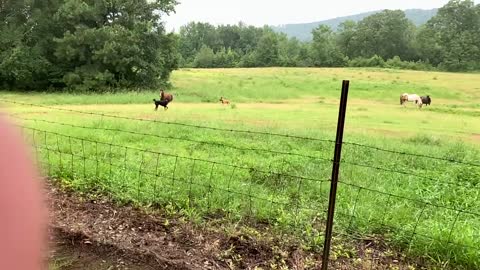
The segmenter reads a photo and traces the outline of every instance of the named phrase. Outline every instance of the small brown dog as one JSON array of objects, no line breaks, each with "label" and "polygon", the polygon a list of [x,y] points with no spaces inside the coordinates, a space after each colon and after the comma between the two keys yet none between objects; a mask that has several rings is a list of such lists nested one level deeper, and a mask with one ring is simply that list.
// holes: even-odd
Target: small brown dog
[{"label": "small brown dog", "polygon": [[223,102],[221,103],[224,104],[228,104],[226,105],[230,104],[230,101],[226,99],[225,100],[222,96],[219,101]]}]

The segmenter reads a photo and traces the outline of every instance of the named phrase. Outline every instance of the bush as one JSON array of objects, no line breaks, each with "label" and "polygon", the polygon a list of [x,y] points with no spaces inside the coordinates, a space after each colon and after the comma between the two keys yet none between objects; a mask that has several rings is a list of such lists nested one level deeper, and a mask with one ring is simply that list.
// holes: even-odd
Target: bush
[{"label": "bush", "polygon": [[385,66],[385,62],[383,58],[377,55],[372,56],[374,57],[368,58],[358,57],[353,59],[348,62],[348,66],[353,67],[383,67]]},{"label": "bush", "polygon": [[204,45],[197,54],[194,61],[193,66],[197,68],[210,68],[214,67],[215,55],[212,49],[205,45]]},{"label": "bush", "polygon": [[373,67],[388,68],[397,69],[420,70],[433,70],[434,68],[430,63],[421,61],[416,62],[410,61],[403,61],[398,55],[384,62],[383,58],[377,55],[372,56],[374,57],[368,58],[358,57],[348,61],[348,67]]},{"label": "bush", "polygon": [[395,57],[386,61],[386,63],[385,67],[390,68],[402,69],[417,70],[431,70],[434,68],[428,63],[420,61],[416,62],[410,61],[402,61],[400,57],[399,56],[395,56]]}]

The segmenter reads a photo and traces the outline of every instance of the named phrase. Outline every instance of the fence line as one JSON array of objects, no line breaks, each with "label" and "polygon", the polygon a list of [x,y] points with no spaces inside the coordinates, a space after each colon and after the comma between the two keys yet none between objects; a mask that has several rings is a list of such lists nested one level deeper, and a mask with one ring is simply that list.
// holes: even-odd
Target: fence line
[{"label": "fence line", "polygon": [[365,187],[355,184],[343,181],[339,181],[339,183],[356,188],[360,190],[364,190],[383,195],[387,195],[393,197],[409,201],[434,207],[452,211],[459,212],[466,214],[469,214],[478,217],[480,217],[480,213],[479,213],[468,211],[464,209],[458,209],[446,206],[444,206],[424,201],[407,197],[395,194],[382,191],[369,188]]},{"label": "fence line", "polygon": [[48,109],[73,113],[98,116],[119,119],[136,121],[145,122],[157,123],[169,125],[188,127],[193,128],[210,130],[226,132],[237,133],[241,133],[261,135],[280,137],[313,141],[326,142],[334,142],[334,141],[325,139],[306,137],[299,136],[286,134],[273,133],[256,131],[245,130],[231,129],[227,129],[212,127],[197,125],[182,123],[147,119],[135,118],[123,116],[113,115],[101,113],[87,112],[76,110],[55,107],[37,104],[14,101],[0,98],[0,101],[3,102],[13,104],[23,105]]},{"label": "fence line", "polygon": [[[391,173],[404,175],[427,180],[434,182],[439,180],[437,179],[410,172],[402,171],[388,168],[384,168],[376,166],[369,165],[355,162],[345,161],[342,160],[342,163],[359,167],[371,169],[384,172],[389,172]],[[458,182],[452,181],[446,181],[441,183],[453,186],[462,186],[464,185],[460,185]]]},{"label": "fence line", "polygon": [[[172,155],[168,155],[175,158],[175,167],[172,175],[158,174],[158,163],[159,157],[164,154],[147,150],[100,142],[57,133],[24,126],[18,126],[24,131],[32,131],[33,146],[37,153],[45,152],[48,161],[46,163],[48,172],[51,176],[54,170],[52,161],[53,157],[52,153],[58,155],[58,166],[59,173],[63,173],[69,170],[73,181],[75,178],[75,173],[79,173],[81,178],[85,181],[90,177],[100,181],[99,183],[102,188],[107,188],[107,194],[113,196],[108,190],[115,188],[107,186],[112,178],[112,171],[118,170],[131,173],[138,173],[138,177],[133,177],[138,179],[135,184],[137,193],[133,198],[140,202],[140,194],[147,193],[151,190],[147,186],[146,190],[141,188],[143,181],[141,181],[142,177],[151,177],[164,179],[163,183],[171,187],[178,188],[177,183],[187,184],[189,188],[188,195],[189,201],[193,201],[192,186],[205,188],[207,194],[200,194],[199,196],[207,196],[209,201],[212,194],[216,191],[228,193],[230,202],[230,194],[247,198],[250,200],[249,207],[249,212],[252,213],[252,200],[265,202],[271,204],[270,212],[274,205],[282,206],[288,208],[294,207],[298,216],[298,210],[306,210],[317,213],[323,212],[316,207],[298,203],[301,201],[298,197],[292,201],[285,201],[277,200],[273,197],[265,197],[259,196],[252,192],[249,187],[248,192],[243,192],[233,189],[230,185],[236,170],[254,171],[254,173],[273,173],[259,170],[255,168],[220,163],[198,159]],[[175,176],[175,172],[178,159],[186,159],[194,162],[199,161],[206,162],[211,165],[208,181],[192,181],[197,177],[193,176],[195,166],[192,166],[190,176]],[[215,165],[221,165],[233,169],[230,175],[227,188],[212,185],[212,176]],[[125,149],[125,153],[122,164],[117,164],[112,162],[111,155],[108,157],[101,158],[98,149],[99,144],[111,147],[116,147],[120,149]],[[156,153],[156,164],[154,173],[144,166],[144,153]],[[142,153],[142,158],[139,166],[128,164],[127,159],[128,150]],[[330,180],[314,179],[297,176],[285,175],[286,176],[300,180],[298,183],[299,189],[304,181],[311,181],[315,183],[326,183]],[[66,138],[68,144],[66,152],[61,150],[59,137]],[[86,143],[90,143],[95,150],[93,155],[88,155],[85,150]],[[76,151],[72,145],[72,140],[77,140],[81,145],[82,150]],[[87,173],[87,163],[96,164],[96,168],[91,173]],[[158,180],[155,180],[153,187],[154,196],[158,196]],[[125,178],[119,188],[121,192],[128,192],[124,191],[127,185]],[[276,191],[275,196],[284,196],[281,191]],[[106,165],[102,174],[99,164]],[[37,144],[37,139],[44,143],[44,146]],[[53,147],[49,147],[49,141],[53,143]],[[101,181],[103,173],[106,181]],[[53,136],[53,139],[48,140],[48,136]],[[254,181],[250,180],[250,187]],[[109,154],[112,154],[112,150],[109,150]],[[302,196],[298,192],[296,196]]]},{"label": "fence line", "polygon": [[[416,225],[413,230],[409,230],[404,228],[400,226],[396,226],[387,224],[381,224],[382,227],[386,228],[391,231],[400,232],[405,232],[410,235],[409,240],[407,246],[410,248],[412,244],[414,236],[419,236],[431,240],[435,242],[442,243],[448,245],[452,244],[460,247],[475,250],[480,251],[480,246],[476,246],[468,245],[456,242],[454,242],[450,239],[451,240],[445,240],[429,235],[417,232],[417,226],[420,221],[418,218]],[[354,238],[358,240],[365,240],[365,238],[360,235],[355,235],[356,233],[352,231],[345,232],[341,231],[338,231],[334,234],[350,238]],[[346,213],[343,211],[339,211],[335,213],[342,217],[348,217],[352,219],[362,219],[361,217],[356,216]],[[452,228],[449,233],[451,234],[454,230]],[[371,221],[371,220],[363,218],[366,221]]]},{"label": "fence line", "polygon": [[[9,100],[0,98],[0,101],[6,103],[36,107],[60,111],[89,115],[128,120],[144,122],[160,123],[161,124],[182,126],[186,127],[211,130],[224,132],[241,133],[261,135],[289,138],[321,142],[335,143],[334,140],[316,138],[285,134],[272,133],[256,131],[229,129],[225,129],[205,126],[182,123],[136,118],[99,113],[81,111],[50,106]],[[382,148],[375,146],[368,145],[355,142],[343,142],[344,145],[352,145],[379,151],[416,157],[427,158],[442,161],[477,167],[480,167],[480,163],[475,163],[462,161],[453,159],[445,158],[422,154],[412,153]],[[123,132],[129,132],[128,130]],[[332,161],[327,159],[325,160]]]},{"label": "fence line", "polygon": [[71,139],[74,139],[86,142],[127,149],[153,154],[158,154],[164,156],[171,157],[180,158],[193,161],[198,161],[225,166],[228,167],[241,169],[248,170],[254,170],[260,173],[270,173],[287,177],[296,178],[309,181],[318,182],[325,182],[321,180],[300,176],[293,175],[271,171],[265,171],[252,167],[243,166],[230,164],[203,159],[187,157],[183,156],[170,154],[161,152],[144,149],[134,147],[130,146],[126,146],[110,143],[97,141],[89,139],[73,136],[50,131],[43,130],[26,126],[20,125],[15,125],[18,127],[23,129],[32,130],[48,134],[51,134]]},{"label": "fence line", "polygon": [[[96,162],[100,162],[103,164],[118,168],[119,169],[124,169],[133,172],[139,172],[144,175],[159,177],[162,175],[153,173],[132,167],[128,167],[120,165],[112,164],[106,162],[102,162],[97,158],[95,159],[86,157],[86,156],[73,153],[65,152],[54,149],[48,147],[38,146],[38,145],[34,147],[39,150],[45,150],[49,152],[53,152],[62,155],[67,155],[83,159],[81,160]],[[214,189],[226,192],[229,192],[237,195],[241,195],[254,198],[254,199],[272,203],[286,206],[290,204],[269,199],[261,197],[258,197],[254,195],[240,192],[233,190],[229,190],[217,187],[214,188]],[[187,181],[186,179],[178,178],[167,176],[162,176],[167,179],[182,182],[186,184],[196,185],[196,186],[208,188],[212,189],[212,185],[207,185],[195,182]]]},{"label": "fence line", "polygon": [[415,157],[418,157],[431,159],[448,162],[455,163],[477,167],[480,167],[480,163],[474,163],[461,161],[453,159],[443,158],[432,156],[422,154],[410,153],[399,151],[387,149],[382,148],[374,146],[351,142],[344,142],[344,144],[349,145],[361,147],[390,153],[404,155]]},{"label": "fence line", "polygon": [[291,152],[286,152],[271,150],[269,149],[251,148],[240,147],[232,145],[217,142],[196,140],[192,139],[183,138],[168,136],[164,136],[156,134],[138,132],[126,130],[111,128],[94,127],[84,126],[52,121],[40,119],[26,118],[10,115],[10,117],[21,120],[27,121],[40,122],[65,126],[84,129],[96,130],[100,130],[114,132],[119,132],[142,136],[147,136],[159,138],[164,139],[169,139],[188,142],[205,144],[245,151],[263,152],[268,153],[281,155],[292,156],[296,156],[310,159],[314,160],[319,161],[331,162],[331,160],[325,158]]},{"label": "fence line", "polygon": [[[416,235],[432,240],[436,242],[447,244],[452,244],[460,247],[472,249],[480,251],[480,246],[475,246],[467,245],[460,243],[453,242],[448,240],[444,240],[439,238],[417,232],[418,223],[420,223],[420,219],[417,219],[417,223],[413,230],[408,230],[400,226],[396,226],[387,224],[381,224],[381,226],[388,229],[392,231],[401,232],[408,232],[410,235],[410,239],[407,246],[411,246],[414,236]],[[366,221],[371,221],[371,220],[363,218],[353,215],[349,214],[344,211],[339,211],[335,213],[343,217],[347,217],[353,219],[362,219]],[[344,236],[349,237],[355,236],[355,232],[353,231],[343,232],[338,230],[335,234]],[[366,237],[357,236],[357,240],[364,240]],[[453,232],[453,228],[449,233],[451,234]],[[423,211],[419,216],[421,218]]]}]

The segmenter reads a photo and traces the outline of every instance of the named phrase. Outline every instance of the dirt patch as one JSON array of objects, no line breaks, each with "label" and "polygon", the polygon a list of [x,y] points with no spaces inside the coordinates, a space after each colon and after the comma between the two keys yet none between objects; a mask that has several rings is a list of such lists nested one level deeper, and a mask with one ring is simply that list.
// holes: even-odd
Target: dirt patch
[{"label": "dirt patch", "polygon": [[[202,226],[192,224],[181,217],[173,217],[158,210],[149,212],[130,206],[119,206],[99,197],[95,199],[82,197],[55,185],[50,184],[46,187],[51,216],[51,234],[54,245],[50,261],[54,269],[204,269],[300,269],[318,269],[321,263],[321,255],[317,252],[303,250],[300,242],[287,235],[282,235],[265,225],[256,227],[228,226],[221,219],[205,221]],[[332,263],[332,269],[408,269],[409,263],[399,254],[390,250],[379,241],[368,239],[341,241],[337,239],[331,254],[335,257]]]},{"label": "dirt patch", "polygon": [[51,216],[51,226],[54,231],[67,233],[79,243],[85,243],[94,245],[101,255],[108,257],[108,253],[102,252],[102,249],[111,249],[124,254],[128,257],[143,257],[142,262],[154,261],[157,269],[203,269],[209,265],[216,269],[222,269],[215,259],[201,247],[197,246],[206,237],[200,232],[196,235],[187,223],[183,224],[167,221],[166,219],[147,214],[131,207],[116,207],[104,200],[94,200],[81,198],[70,192],[66,192],[54,186],[49,186],[49,197]]},{"label": "dirt patch", "polygon": [[474,134],[473,133],[472,138],[475,142],[479,142],[480,144],[480,134]]},{"label": "dirt patch", "polygon": [[50,233],[52,237],[51,241],[52,249],[50,253],[50,261],[49,266],[50,270],[78,270],[82,269],[99,270],[128,269],[132,270],[151,269],[157,269],[162,265],[151,259],[144,256],[134,257],[131,254],[125,253],[112,246],[106,245],[96,242],[90,240],[87,236],[72,232],[67,232],[57,229],[52,228]]}]

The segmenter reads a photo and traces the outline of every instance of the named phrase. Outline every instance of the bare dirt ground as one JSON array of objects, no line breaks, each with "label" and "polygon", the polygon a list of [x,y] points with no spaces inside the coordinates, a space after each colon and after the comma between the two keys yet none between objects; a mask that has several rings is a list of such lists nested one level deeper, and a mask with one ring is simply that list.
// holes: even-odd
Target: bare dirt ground
[{"label": "bare dirt ground", "polygon": [[[148,212],[129,206],[117,206],[101,197],[95,199],[83,197],[52,184],[46,186],[51,217],[50,228],[51,248],[49,260],[51,269],[89,269],[93,270],[130,269],[303,269],[319,269],[321,261],[320,253],[304,251],[298,242],[289,240],[286,235],[277,235],[269,230],[267,226],[250,227],[246,229],[229,227],[218,221],[208,221],[202,226],[193,224],[180,217],[173,217],[160,211]],[[412,266],[400,254],[393,252],[382,243],[372,239],[352,241],[351,245],[338,245],[331,251],[335,259],[330,269],[422,269]]]}]

